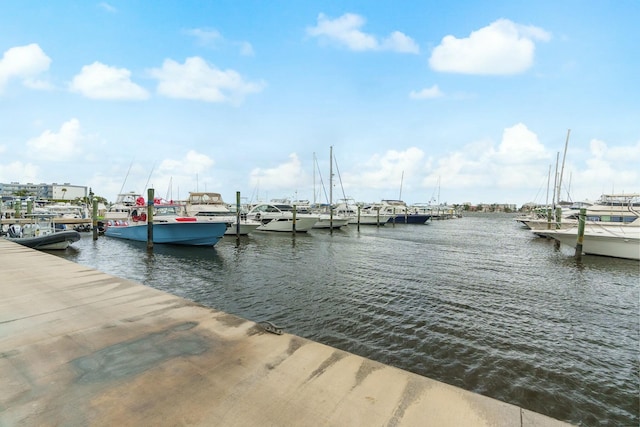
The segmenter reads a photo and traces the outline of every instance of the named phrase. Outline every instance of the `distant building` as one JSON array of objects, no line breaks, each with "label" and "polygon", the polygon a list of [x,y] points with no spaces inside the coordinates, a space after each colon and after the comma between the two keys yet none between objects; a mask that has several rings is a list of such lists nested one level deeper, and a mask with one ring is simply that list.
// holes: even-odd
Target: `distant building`
[{"label": "distant building", "polygon": [[42,183],[38,184],[29,183],[23,184],[16,182],[10,183],[0,183],[0,197],[3,199],[13,198],[19,195],[22,197],[31,197],[35,199],[64,200],[72,201],[80,198],[84,198],[88,197],[88,187],[84,186],[72,185],[68,183],[60,184],[55,183],[51,184]]}]

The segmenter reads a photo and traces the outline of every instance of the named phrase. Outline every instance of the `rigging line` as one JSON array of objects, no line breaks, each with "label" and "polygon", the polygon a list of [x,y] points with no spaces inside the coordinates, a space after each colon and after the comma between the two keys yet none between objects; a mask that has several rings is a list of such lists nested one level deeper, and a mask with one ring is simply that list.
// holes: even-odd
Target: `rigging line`
[{"label": "rigging line", "polygon": [[[320,170],[317,160],[318,159],[315,159],[319,177],[322,188],[325,195],[325,199],[328,201],[329,200],[326,189],[324,185],[323,179]],[[314,191],[315,193],[315,188]]]},{"label": "rigging line", "polygon": [[119,194],[122,194],[123,192],[124,187],[126,183],[126,181],[128,177],[133,164],[133,158],[129,167],[121,188]]},{"label": "rigging line", "polygon": [[[340,172],[338,167],[337,160],[333,163],[335,163],[335,165],[337,173],[339,179],[342,192],[343,196],[343,200],[344,198],[346,201],[346,196],[341,178]],[[334,158],[335,160],[335,155]],[[332,160],[333,162],[333,159]]]},{"label": "rigging line", "polygon": [[151,170],[146,183],[144,188],[147,189],[148,189],[149,182],[151,178],[153,172],[155,168],[155,161],[154,163]]}]

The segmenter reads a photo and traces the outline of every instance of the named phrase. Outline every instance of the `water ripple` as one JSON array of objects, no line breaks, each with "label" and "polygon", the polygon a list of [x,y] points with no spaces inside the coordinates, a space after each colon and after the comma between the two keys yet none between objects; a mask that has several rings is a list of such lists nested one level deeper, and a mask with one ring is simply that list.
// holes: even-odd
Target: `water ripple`
[{"label": "water ripple", "polygon": [[640,284],[638,262],[586,256],[577,262],[568,249],[539,238],[518,226],[509,216],[493,216],[434,222],[425,226],[404,225],[352,228],[332,233],[316,229],[304,235],[262,233],[238,240],[226,238],[212,249],[157,246],[148,254],[144,246],[105,238],[95,242],[85,238],[62,256],[104,271],[141,282],[206,305],[256,321],[270,320],[295,334],[580,425],[639,425]]}]

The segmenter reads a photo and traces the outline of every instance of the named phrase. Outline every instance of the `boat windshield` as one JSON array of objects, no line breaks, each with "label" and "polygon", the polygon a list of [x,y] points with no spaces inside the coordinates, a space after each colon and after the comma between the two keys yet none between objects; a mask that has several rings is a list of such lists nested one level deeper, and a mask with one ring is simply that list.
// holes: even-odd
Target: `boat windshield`
[{"label": "boat windshield", "polygon": [[178,208],[177,206],[160,206],[156,207],[154,212],[154,216],[174,216],[179,215]]}]

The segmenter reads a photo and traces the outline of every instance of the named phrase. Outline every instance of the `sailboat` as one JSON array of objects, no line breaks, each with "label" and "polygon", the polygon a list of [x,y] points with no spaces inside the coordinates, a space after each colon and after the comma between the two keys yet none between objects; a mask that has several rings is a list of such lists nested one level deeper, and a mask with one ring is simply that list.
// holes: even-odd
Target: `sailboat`
[{"label": "sailboat", "polygon": [[[346,226],[351,221],[351,216],[336,212],[333,203],[333,164],[334,160],[333,155],[333,148],[331,145],[330,150],[330,178],[328,203],[327,205],[318,207],[314,200],[314,212],[320,216],[318,220],[313,227],[315,229],[337,229]],[[315,187],[314,189],[314,198],[315,200]],[[314,181],[315,179],[315,172],[314,174]]]}]

